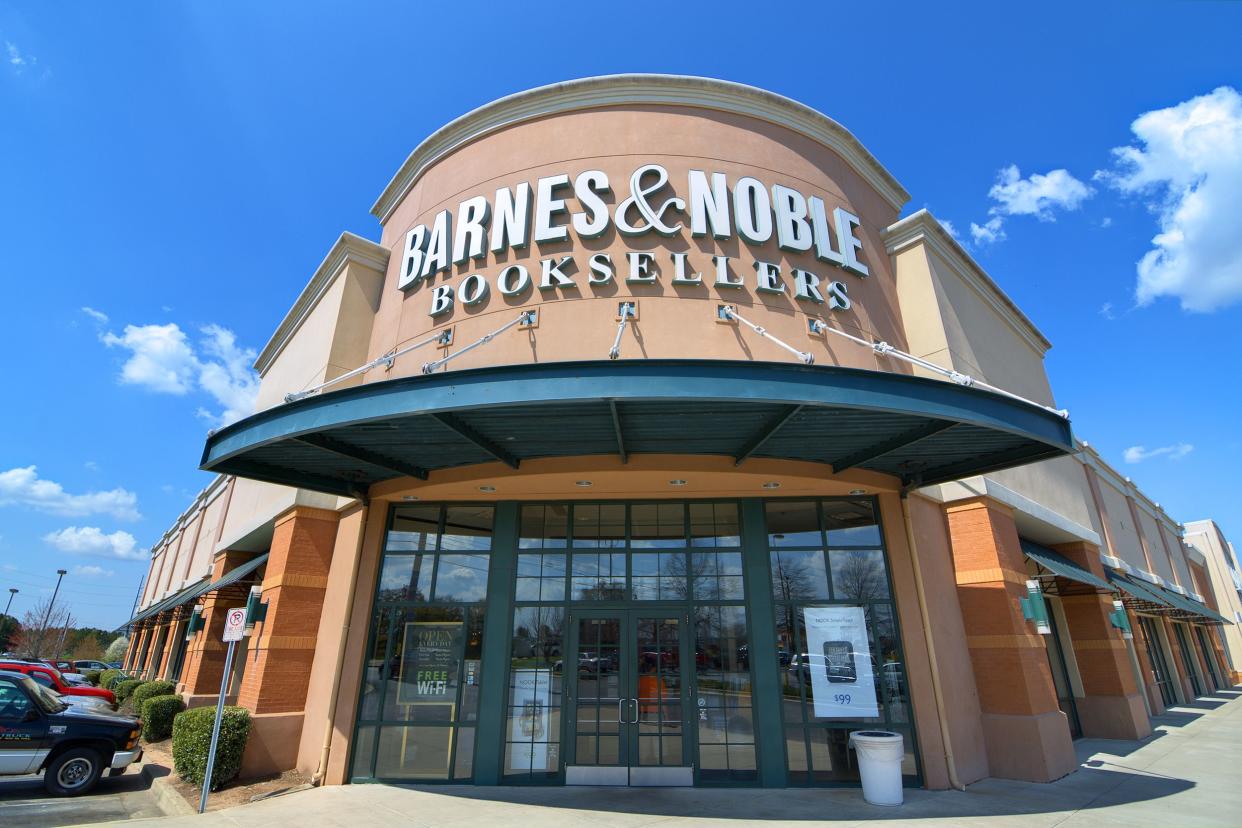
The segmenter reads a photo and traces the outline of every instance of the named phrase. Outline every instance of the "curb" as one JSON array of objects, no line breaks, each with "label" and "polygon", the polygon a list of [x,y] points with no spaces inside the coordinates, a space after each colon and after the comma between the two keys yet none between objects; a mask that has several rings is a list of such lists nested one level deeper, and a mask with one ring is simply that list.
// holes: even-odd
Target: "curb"
[{"label": "curb", "polygon": [[179,816],[194,815],[198,813],[170,783],[171,772],[160,776],[155,776],[154,767],[164,768],[164,765],[154,765],[143,762],[140,773],[146,778],[156,799],[157,804],[166,816]]}]

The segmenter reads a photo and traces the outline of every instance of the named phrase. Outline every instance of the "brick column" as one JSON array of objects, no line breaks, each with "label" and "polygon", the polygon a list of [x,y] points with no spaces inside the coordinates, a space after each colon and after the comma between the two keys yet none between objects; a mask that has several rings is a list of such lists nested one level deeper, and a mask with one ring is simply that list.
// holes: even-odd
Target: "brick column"
[{"label": "brick column", "polygon": [[[1112,625],[1108,616],[1113,610],[1113,593],[1088,593],[1060,597],[1061,603],[1069,630],[1075,657],[1085,696],[1075,699],[1084,737],[1138,740],[1150,735],[1151,727],[1129,656],[1125,639]],[[1056,546],[1056,550],[1083,568],[1102,579],[1106,577],[1096,547],[1080,542]]]},{"label": "brick column", "polygon": [[155,650],[159,635],[160,626],[153,624],[148,633],[148,639],[144,647],[144,651],[145,655],[141,661],[141,673],[137,677],[142,678],[146,677],[151,667],[152,661],[158,657]]},{"label": "brick column", "polygon": [[[221,639],[225,620],[225,610],[239,604],[237,599],[222,600],[213,592],[203,603],[204,626],[194,637],[188,646],[185,669],[179,691],[183,696],[189,708],[215,702],[218,696],[223,670],[225,646]],[[253,553],[233,551],[225,551],[214,558],[211,582],[219,580],[224,574],[254,557]]]},{"label": "brick column", "polygon": [[276,520],[263,583],[262,600],[268,604],[266,620],[256,629],[238,696],[238,704],[251,710],[253,730],[243,759],[242,776],[247,777],[292,769],[296,765],[312,665],[339,520],[338,512],[297,506]]},{"label": "brick column", "polygon": [[1025,566],[1011,512],[1005,507],[986,498],[950,504],[946,510],[956,574],[957,590],[979,696],[990,771],[993,776],[1032,781],[1052,781],[1076,770],[1077,763],[1066,717],[1059,709],[1043,640],[1023,617],[1019,599],[1025,595]]}]

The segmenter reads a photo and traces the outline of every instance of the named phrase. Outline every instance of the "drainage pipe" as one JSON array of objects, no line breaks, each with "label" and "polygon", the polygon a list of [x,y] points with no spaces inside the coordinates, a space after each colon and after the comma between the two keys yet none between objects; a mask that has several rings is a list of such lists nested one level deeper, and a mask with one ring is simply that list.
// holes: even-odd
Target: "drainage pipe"
[{"label": "drainage pipe", "polygon": [[916,591],[930,666],[933,696],[940,728],[947,771],[950,787],[963,792],[966,788],[959,779],[949,731],[939,670],[921,569],[908,504],[908,491],[904,488],[900,494],[900,499],[907,543],[913,567]]},{"label": "drainage pipe", "polygon": [[354,563],[351,572],[346,608],[341,628],[340,639],[333,672],[333,680],[318,766],[311,778],[311,784],[315,786],[321,785],[325,776],[330,753],[343,665],[350,628],[350,622],[354,608],[357,583],[361,564],[369,514],[369,498],[363,497],[358,499],[361,505],[361,516]]}]

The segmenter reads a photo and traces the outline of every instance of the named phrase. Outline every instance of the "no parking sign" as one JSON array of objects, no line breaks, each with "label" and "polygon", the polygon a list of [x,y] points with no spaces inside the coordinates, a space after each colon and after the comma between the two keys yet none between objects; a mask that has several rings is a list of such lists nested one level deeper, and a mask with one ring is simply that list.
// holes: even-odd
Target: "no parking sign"
[{"label": "no parking sign", "polygon": [[225,624],[222,639],[225,642],[240,641],[244,635],[246,612],[245,608],[234,608],[227,611]]}]

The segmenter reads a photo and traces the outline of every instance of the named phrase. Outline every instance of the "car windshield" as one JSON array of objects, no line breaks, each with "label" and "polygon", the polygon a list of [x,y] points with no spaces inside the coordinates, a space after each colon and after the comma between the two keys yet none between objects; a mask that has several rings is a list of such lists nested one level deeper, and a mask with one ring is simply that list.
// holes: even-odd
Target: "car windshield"
[{"label": "car windshield", "polygon": [[24,687],[44,713],[60,713],[69,707],[62,702],[57,694],[35,682],[32,678],[26,677],[22,681]]}]

